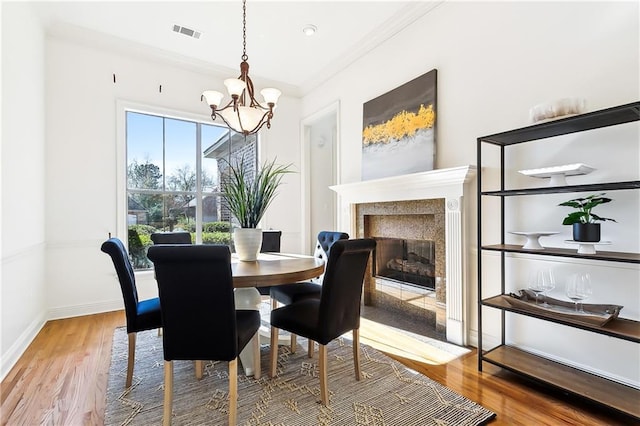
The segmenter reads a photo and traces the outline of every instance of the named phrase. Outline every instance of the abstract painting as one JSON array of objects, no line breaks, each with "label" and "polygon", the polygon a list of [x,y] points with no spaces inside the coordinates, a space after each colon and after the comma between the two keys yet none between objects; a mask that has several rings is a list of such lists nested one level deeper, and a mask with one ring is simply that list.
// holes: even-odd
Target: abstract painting
[{"label": "abstract painting", "polygon": [[435,166],[436,112],[437,88],[437,70],[433,69],[427,73],[365,103],[363,109],[362,158],[362,180],[367,180],[433,170]]}]

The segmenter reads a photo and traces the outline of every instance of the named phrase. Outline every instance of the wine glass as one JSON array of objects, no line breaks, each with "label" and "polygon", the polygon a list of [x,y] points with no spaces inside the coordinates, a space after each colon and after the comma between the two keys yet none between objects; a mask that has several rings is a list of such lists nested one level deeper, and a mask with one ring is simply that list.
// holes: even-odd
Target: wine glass
[{"label": "wine glass", "polygon": [[578,312],[584,313],[584,309],[582,303],[578,311],[578,304],[592,295],[591,279],[589,273],[577,273],[572,276],[567,283],[566,292],[567,297],[573,301],[575,306],[575,311]]},{"label": "wine glass", "polygon": [[528,286],[529,290],[533,291],[535,294],[535,302],[537,306],[538,304],[538,295],[544,291],[544,289],[542,286],[541,282],[538,278],[538,273],[531,275],[529,281]]},{"label": "wine glass", "polygon": [[556,284],[555,277],[551,269],[543,269],[539,270],[537,275],[538,287],[542,289],[542,293],[544,301],[542,306],[546,307],[550,306],[547,301],[547,293],[555,288]]}]

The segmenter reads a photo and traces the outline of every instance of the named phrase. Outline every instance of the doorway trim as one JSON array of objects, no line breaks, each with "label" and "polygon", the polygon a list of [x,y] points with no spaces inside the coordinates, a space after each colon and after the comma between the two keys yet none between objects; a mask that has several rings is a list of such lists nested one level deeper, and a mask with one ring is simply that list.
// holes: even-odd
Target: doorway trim
[{"label": "doorway trim", "polygon": [[[310,181],[311,169],[310,146],[311,142],[311,129],[316,122],[330,115],[334,115],[336,128],[335,137],[335,174],[336,184],[341,183],[340,157],[341,147],[340,128],[340,101],[337,100],[327,106],[302,119],[300,128],[302,145],[301,150],[301,189],[302,209],[301,207],[302,238],[301,245],[302,253],[307,253],[313,242],[310,235],[311,225],[311,183]],[[337,224],[337,210],[333,211],[333,223]]]}]

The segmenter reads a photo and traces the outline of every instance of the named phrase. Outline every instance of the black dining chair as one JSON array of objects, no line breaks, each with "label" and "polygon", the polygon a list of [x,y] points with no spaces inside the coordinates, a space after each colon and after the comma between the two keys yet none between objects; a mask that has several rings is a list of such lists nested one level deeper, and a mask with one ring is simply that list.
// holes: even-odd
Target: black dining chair
[{"label": "black dining chair", "polygon": [[[262,230],[262,242],[260,252],[263,253],[276,252],[280,252],[281,248],[281,239],[282,231],[276,230]],[[264,286],[256,288],[261,296],[269,296],[270,292],[271,286]]]},{"label": "black dining chair", "polygon": [[184,231],[178,231],[174,232],[156,232],[151,234],[150,237],[154,244],[192,244],[191,233]]},{"label": "black dining chair", "polygon": [[262,230],[262,242],[260,252],[266,253],[271,252],[280,252],[281,248],[281,239],[282,231],[278,230]]},{"label": "black dining chair", "polygon": [[[270,293],[272,304],[272,309],[278,308],[278,304],[287,305],[303,299],[320,297],[323,276],[320,276],[307,282],[303,282],[294,284],[288,284],[271,287]],[[349,239],[349,235],[343,232],[327,231],[321,231],[318,233],[314,256],[325,261],[327,260],[332,246],[336,241]],[[294,354],[296,350],[296,338],[295,334],[291,334],[291,350]],[[308,348],[308,353],[311,358],[314,351],[313,342],[309,339]]]},{"label": "black dining chair", "polygon": [[375,241],[371,239],[337,240],[332,247],[326,264],[321,294],[320,298],[303,299],[271,311],[270,377],[275,377],[277,368],[278,352],[278,329],[282,329],[317,342],[319,346],[320,391],[322,404],[326,406],[330,403],[327,382],[327,344],[350,330],[353,335],[353,354],[356,380],[360,380],[359,339],[360,313],[363,282],[370,256],[375,247]]},{"label": "black dining chair", "polygon": [[130,261],[129,257],[122,241],[117,238],[110,238],[102,244],[101,250],[110,256],[117,273],[124,301],[127,331],[128,335],[128,360],[125,387],[130,388],[132,381],[135,358],[136,332],[153,329],[162,327],[160,305],[158,297],[145,300],[139,300],[136,285],[134,271]]},{"label": "black dining chair", "polygon": [[259,380],[260,372],[259,340],[256,335],[260,325],[260,316],[257,310],[235,310],[230,248],[225,245],[158,245],[149,247],[148,257],[154,264],[158,286],[163,325],[164,381],[164,402],[163,425],[171,424],[173,381],[173,360],[196,360],[196,376],[201,377],[203,360],[229,361],[229,425],[235,425],[237,414],[237,365],[238,355],[253,338],[254,364],[255,378]]}]

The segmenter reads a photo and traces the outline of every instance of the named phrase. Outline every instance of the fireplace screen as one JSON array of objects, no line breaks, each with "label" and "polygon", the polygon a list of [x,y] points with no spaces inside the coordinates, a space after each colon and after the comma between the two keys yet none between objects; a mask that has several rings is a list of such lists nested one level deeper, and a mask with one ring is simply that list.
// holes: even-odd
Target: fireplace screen
[{"label": "fireplace screen", "polygon": [[435,289],[435,242],[428,240],[418,240],[376,237],[376,252],[374,270],[374,275],[393,280],[416,285],[430,289]]}]

